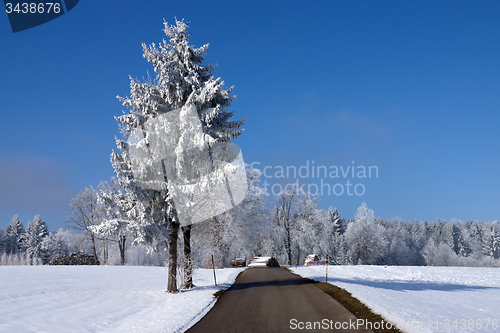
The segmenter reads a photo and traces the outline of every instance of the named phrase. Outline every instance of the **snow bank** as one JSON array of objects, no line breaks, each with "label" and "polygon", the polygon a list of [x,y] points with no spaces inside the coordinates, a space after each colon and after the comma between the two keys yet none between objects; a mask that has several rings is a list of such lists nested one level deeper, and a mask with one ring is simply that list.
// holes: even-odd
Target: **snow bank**
[{"label": "snow bank", "polygon": [[244,268],[216,270],[218,287],[214,287],[213,274],[212,270],[198,269],[194,271],[194,279],[195,289],[182,291],[174,295],[165,292],[167,281],[167,268],[157,267],[107,266],[0,266],[0,332],[163,332],[183,332],[199,320],[215,303],[213,293],[220,289],[229,287]]},{"label": "snow bank", "polygon": [[[406,332],[412,333],[433,332],[500,332],[500,268],[438,267],[363,266],[328,266],[328,282],[345,289],[362,302]],[[290,267],[291,270],[300,275],[324,282],[325,278],[325,266],[320,267]]]}]

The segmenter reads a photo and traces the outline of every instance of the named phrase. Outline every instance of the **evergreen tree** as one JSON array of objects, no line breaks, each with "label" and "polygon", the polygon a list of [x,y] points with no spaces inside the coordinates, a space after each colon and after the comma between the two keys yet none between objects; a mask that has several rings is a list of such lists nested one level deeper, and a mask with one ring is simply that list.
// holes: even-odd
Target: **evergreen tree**
[{"label": "evergreen tree", "polygon": [[16,214],[11,220],[6,229],[6,233],[5,248],[7,253],[14,254],[22,252],[22,236],[24,232],[24,225]]},{"label": "evergreen tree", "polygon": [[438,219],[438,224],[440,233],[439,234],[439,241],[436,243],[440,243],[443,242],[451,248],[453,249],[454,245],[453,233],[452,224],[451,224],[446,221],[442,221]]},{"label": "evergreen tree", "polygon": [[32,222],[28,223],[25,232],[22,237],[22,243],[23,247],[28,258],[32,260],[36,260],[40,258],[44,258],[46,254],[42,246],[43,240],[48,234],[48,230],[45,221],[41,220],[40,216],[38,214]]},{"label": "evergreen tree", "polygon": [[500,258],[500,233],[495,227],[495,225],[487,225],[483,228],[485,229],[483,233],[482,252],[486,256],[497,259]]},{"label": "evergreen tree", "polygon": [[333,227],[333,233],[336,234],[342,235],[345,231],[345,226],[343,223],[344,221],[340,218],[338,210],[335,208],[330,207],[328,211],[328,217],[330,222]]},{"label": "evergreen tree", "polygon": [[458,225],[453,223],[452,227],[453,249],[454,252],[461,257],[467,257],[471,252],[470,248],[466,242],[462,233],[462,231]]},{"label": "evergreen tree", "polygon": [[0,227],[0,254],[6,252],[6,248],[7,236],[6,232]]},{"label": "evergreen tree", "polygon": [[[169,248],[169,273],[168,292],[177,292],[176,278],[177,264],[177,240],[180,223],[174,203],[171,188],[161,187],[153,189],[145,188],[134,178],[129,144],[127,140],[134,131],[143,129],[147,121],[190,105],[195,107],[204,134],[208,135],[215,142],[228,142],[241,134],[243,121],[229,121],[234,113],[227,110],[235,97],[230,95],[233,88],[223,89],[224,83],[220,78],[214,79],[213,66],[202,64],[209,44],[199,48],[189,45],[189,36],[186,23],[176,20],[176,26],[171,26],[165,22],[165,33],[170,41],[165,41],[157,47],[154,43],[148,47],[143,43],[143,55],[154,67],[156,74],[156,80],[141,83],[131,78],[131,96],[127,98],[118,97],[129,110],[129,113],[116,118],[121,125],[125,140],[117,140],[117,146],[121,153],[112,152],[111,161],[121,185],[132,194],[131,202],[124,203],[128,220],[133,222],[134,232],[137,236],[134,242],[148,245],[153,250]],[[183,229],[186,243],[190,242],[190,227]],[[186,255],[190,256],[189,246],[186,250]],[[181,137],[186,133],[180,133]]]}]

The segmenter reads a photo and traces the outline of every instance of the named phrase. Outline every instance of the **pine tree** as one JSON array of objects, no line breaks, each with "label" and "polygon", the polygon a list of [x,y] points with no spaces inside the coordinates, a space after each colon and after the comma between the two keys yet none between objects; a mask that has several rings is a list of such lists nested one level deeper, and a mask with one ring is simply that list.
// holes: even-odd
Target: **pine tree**
[{"label": "pine tree", "polygon": [[500,258],[500,232],[496,229],[494,225],[487,225],[483,228],[485,229],[483,235],[482,250],[483,254],[489,257],[496,259]]},{"label": "pine tree", "polygon": [[[235,97],[230,95],[233,88],[223,89],[224,83],[220,78],[214,79],[213,66],[202,64],[209,44],[199,48],[189,45],[189,36],[186,23],[176,20],[176,26],[170,26],[165,21],[165,33],[169,40],[165,41],[157,47],[154,43],[148,47],[143,43],[143,56],[154,66],[156,80],[141,83],[131,78],[131,95],[127,98],[117,97],[130,112],[115,119],[121,124],[124,140],[117,139],[117,146],[121,153],[112,152],[111,161],[121,185],[132,194],[131,202],[124,203],[127,217],[133,224],[134,232],[137,236],[134,242],[147,245],[153,250],[169,248],[169,273],[168,292],[177,292],[176,278],[177,264],[177,240],[180,223],[173,199],[172,186],[166,176],[164,167],[163,175],[169,187],[144,188],[138,179],[134,179],[133,166],[130,152],[131,146],[127,139],[137,131],[143,129],[149,120],[154,119],[176,110],[185,110],[189,106],[195,107],[203,133],[207,135],[215,142],[228,142],[241,134],[243,121],[229,121],[234,113],[227,110]],[[186,243],[190,241],[189,232],[191,228],[183,228]],[[169,124],[164,128],[159,129],[173,134],[177,129],[168,128]],[[185,248],[185,256],[190,257],[190,246]],[[145,139],[145,144],[149,148],[149,141]]]},{"label": "pine tree", "polygon": [[0,227],[0,256],[1,254],[6,252],[6,248],[7,236],[6,232]]},{"label": "pine tree", "polygon": [[5,248],[7,253],[14,254],[18,253],[22,251],[22,236],[24,232],[24,225],[16,214],[11,220],[9,224],[6,229],[6,233]]},{"label": "pine tree", "polygon": [[333,227],[333,233],[336,234],[342,235],[345,231],[345,225],[344,227],[343,222],[340,218],[337,208],[333,208],[331,206],[328,211],[328,217],[330,222]]},{"label": "pine tree", "polygon": [[38,214],[32,222],[28,223],[25,232],[22,237],[22,244],[28,259],[35,261],[44,257],[45,257],[45,252],[42,245],[44,238],[48,236],[48,230],[45,221],[41,220],[40,216]]},{"label": "pine tree", "polygon": [[466,242],[462,233],[462,231],[458,225],[453,223],[452,227],[453,249],[454,252],[458,255],[462,257],[466,257],[471,253],[471,249],[470,248]]}]

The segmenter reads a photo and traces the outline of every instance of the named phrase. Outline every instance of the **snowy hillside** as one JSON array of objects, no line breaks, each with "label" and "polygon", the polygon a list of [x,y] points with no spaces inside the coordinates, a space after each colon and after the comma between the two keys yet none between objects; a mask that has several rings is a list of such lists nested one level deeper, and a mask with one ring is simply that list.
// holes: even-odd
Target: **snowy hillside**
[{"label": "snowy hillside", "polygon": [[197,288],[174,295],[166,293],[167,269],[159,267],[109,266],[0,266],[0,332],[163,332],[182,332],[204,315],[214,304],[213,292],[221,288],[226,288],[231,284],[242,269],[217,269],[218,288],[214,287],[213,274],[212,270],[199,269],[194,271],[194,283]]},{"label": "snowy hillside", "polygon": [[[435,267],[369,266],[328,266],[328,282],[345,289],[361,301],[406,332],[410,333],[415,332],[500,332],[500,268]],[[325,282],[325,266],[307,267],[290,267],[296,274]]]}]

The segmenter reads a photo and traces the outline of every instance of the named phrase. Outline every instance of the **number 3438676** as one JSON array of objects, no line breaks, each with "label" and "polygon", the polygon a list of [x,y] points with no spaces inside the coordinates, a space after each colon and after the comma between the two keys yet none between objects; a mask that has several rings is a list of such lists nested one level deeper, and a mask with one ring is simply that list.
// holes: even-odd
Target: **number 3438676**
[{"label": "number 3438676", "polygon": [[459,320],[457,319],[452,321],[447,318],[444,322],[444,329],[448,330],[463,329],[475,330],[488,329],[493,329],[495,330],[499,328],[499,324],[497,319],[480,319],[476,320],[472,319],[467,319],[469,320],[463,319]]},{"label": "number 3438676", "polygon": [[61,11],[61,7],[60,3],[45,3],[42,2],[38,3],[16,3],[18,4],[6,3],[5,5],[7,14],[15,13],[24,14],[29,14],[58,13]]}]

